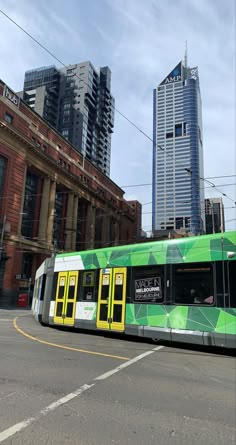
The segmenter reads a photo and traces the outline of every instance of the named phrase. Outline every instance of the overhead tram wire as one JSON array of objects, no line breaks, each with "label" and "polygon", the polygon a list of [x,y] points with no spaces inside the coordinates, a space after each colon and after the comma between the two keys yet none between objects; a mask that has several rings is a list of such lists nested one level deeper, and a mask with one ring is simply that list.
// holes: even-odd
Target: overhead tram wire
[{"label": "overhead tram wire", "polygon": [[[66,64],[63,62],[49,50],[34,37],[15,21],[7,14],[2,10],[0,8],[0,12],[3,15],[23,32],[51,56],[56,60],[63,66],[66,67]],[[139,127],[120,111],[115,107],[114,106],[114,110],[119,114],[148,139],[154,144],[154,140],[145,132]],[[226,194],[221,191],[222,190],[217,189],[215,185],[210,181],[199,176],[196,180],[201,180],[206,181],[206,182],[211,184],[218,192],[236,204],[236,201],[235,201]],[[173,160],[173,156],[170,155],[160,144],[156,144],[156,147],[163,151],[165,154]],[[178,162],[174,163],[179,165],[184,167],[182,168],[190,175],[192,175],[192,170],[189,168],[187,168]],[[80,76],[76,74],[76,77],[89,87],[89,86]]]},{"label": "overhead tram wire", "polygon": [[[207,187],[201,187],[200,190],[205,189],[203,190],[207,189],[219,187],[231,186],[236,185],[236,183],[232,183],[228,184],[224,184],[216,185],[211,185]],[[42,196],[42,193],[27,193],[27,197],[35,197]],[[121,186],[121,188],[129,187],[144,186],[148,185],[148,186],[152,185],[151,183],[149,184],[144,184],[125,186]],[[61,191],[59,190],[58,189],[57,194],[61,194],[65,195],[70,193],[70,191],[68,190]],[[11,197],[11,195],[3,195],[1,196],[0,197],[0,201]],[[150,204],[153,202],[149,202],[147,203],[140,204],[144,205]],[[174,196],[172,192],[168,192],[173,196]],[[230,208],[232,207],[228,207],[226,208]]]},{"label": "overhead tram wire", "polygon": [[[121,188],[132,188],[144,186],[152,186],[153,184],[153,183],[141,183],[139,184],[123,185],[122,184]],[[227,184],[212,185],[208,187],[204,187],[204,189],[214,187],[220,187],[231,186],[236,185],[236,183],[227,183],[229,184],[225,183]],[[204,181],[206,181],[209,179],[205,178],[204,177]],[[154,185],[155,184],[157,183],[154,183]],[[201,189],[203,189],[202,187]]]},{"label": "overhead tram wire", "polygon": [[207,179],[214,179],[225,178],[236,177],[236,175],[220,175],[222,176],[217,176],[213,177],[215,176],[204,178]]}]

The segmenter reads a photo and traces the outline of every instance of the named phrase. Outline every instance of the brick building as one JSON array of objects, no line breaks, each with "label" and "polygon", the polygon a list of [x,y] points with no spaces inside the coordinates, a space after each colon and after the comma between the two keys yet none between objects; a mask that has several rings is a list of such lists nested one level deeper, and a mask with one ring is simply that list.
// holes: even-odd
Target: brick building
[{"label": "brick building", "polygon": [[[31,280],[33,285],[35,271],[45,258],[59,251],[74,251],[129,243],[137,240],[141,221],[140,204],[124,200],[124,191],[85,158],[54,129],[19,98],[4,82],[0,81],[0,305],[16,301],[18,294],[29,287]],[[140,210],[134,212],[134,207]]]}]

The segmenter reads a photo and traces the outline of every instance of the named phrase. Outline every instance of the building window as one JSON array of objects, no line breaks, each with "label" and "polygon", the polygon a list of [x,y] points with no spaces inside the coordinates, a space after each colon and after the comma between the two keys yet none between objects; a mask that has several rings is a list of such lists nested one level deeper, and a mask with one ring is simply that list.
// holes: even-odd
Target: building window
[{"label": "building window", "polygon": [[21,229],[22,235],[30,239],[34,236],[35,218],[35,212],[37,196],[38,178],[37,176],[30,172],[27,172],[26,182],[25,189],[25,195],[23,211],[22,223],[22,227]]},{"label": "building window", "polygon": [[64,237],[63,233],[65,220],[63,217],[64,217],[64,208],[66,207],[67,203],[67,195],[65,191],[59,190],[56,191],[55,202],[55,211],[54,215],[53,234],[53,241],[55,249],[63,249],[64,247]]},{"label": "building window", "polygon": [[0,195],[1,197],[3,192],[3,188],[4,182],[6,169],[7,161],[5,158],[0,156]]},{"label": "building window", "polygon": [[179,137],[182,136],[182,124],[176,124],[175,127],[175,137]]},{"label": "building window", "polygon": [[10,124],[12,124],[13,120],[13,116],[12,116],[8,113],[6,111],[5,116],[5,121]]},{"label": "building window", "polygon": [[173,138],[173,132],[169,132],[167,133],[166,134],[166,139]]},{"label": "building window", "polygon": [[33,260],[32,254],[25,254],[27,253],[23,254],[22,263],[22,275],[29,279],[30,277],[31,279],[32,265],[32,258]]}]

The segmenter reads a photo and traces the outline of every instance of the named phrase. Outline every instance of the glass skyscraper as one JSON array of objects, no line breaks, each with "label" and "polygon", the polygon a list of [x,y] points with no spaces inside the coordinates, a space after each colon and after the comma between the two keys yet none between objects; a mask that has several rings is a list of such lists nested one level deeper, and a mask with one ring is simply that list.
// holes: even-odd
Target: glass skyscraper
[{"label": "glass skyscraper", "polygon": [[180,62],[158,86],[153,93],[153,176],[152,199],[152,228],[154,233],[158,231],[167,230],[171,231],[181,229],[197,235],[205,231],[204,189],[203,176],[203,160],[201,100],[198,71],[197,67],[189,68],[186,63]]}]

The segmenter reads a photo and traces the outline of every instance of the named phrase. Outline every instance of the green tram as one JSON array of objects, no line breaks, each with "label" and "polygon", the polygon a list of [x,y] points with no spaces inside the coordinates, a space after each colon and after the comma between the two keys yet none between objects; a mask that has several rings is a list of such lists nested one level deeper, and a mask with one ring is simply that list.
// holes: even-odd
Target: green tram
[{"label": "green tram", "polygon": [[90,330],[112,331],[156,339],[235,348],[236,320],[236,231],[207,235],[113,247],[70,253],[60,254],[46,260],[36,272],[32,311],[37,320],[50,325],[61,325]]}]

